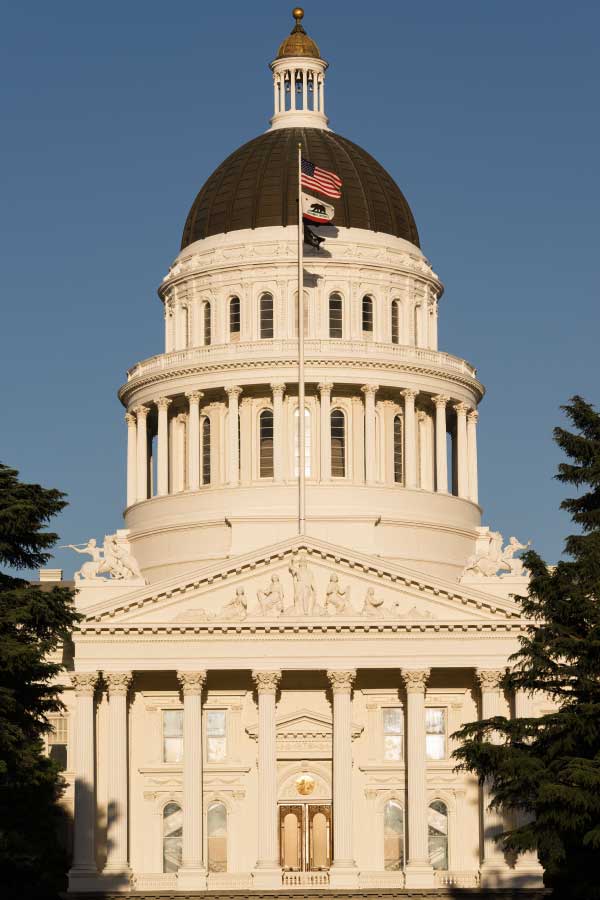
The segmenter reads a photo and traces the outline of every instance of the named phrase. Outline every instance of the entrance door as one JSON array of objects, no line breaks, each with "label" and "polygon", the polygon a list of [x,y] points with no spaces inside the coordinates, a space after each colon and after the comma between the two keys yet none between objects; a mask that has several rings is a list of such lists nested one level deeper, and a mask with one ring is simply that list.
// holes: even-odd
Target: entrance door
[{"label": "entrance door", "polygon": [[299,804],[280,807],[280,857],[282,868],[288,871],[311,871],[328,870],[331,862],[331,805],[318,804]]}]

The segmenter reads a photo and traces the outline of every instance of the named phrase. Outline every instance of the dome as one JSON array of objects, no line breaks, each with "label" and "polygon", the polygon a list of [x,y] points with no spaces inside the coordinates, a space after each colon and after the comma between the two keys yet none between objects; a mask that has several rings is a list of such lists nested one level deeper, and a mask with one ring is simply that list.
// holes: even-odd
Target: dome
[{"label": "dome", "polygon": [[349,140],[330,131],[318,128],[283,128],[270,131],[248,142],[229,156],[208,179],[193,203],[184,228],[181,249],[196,241],[213,235],[244,229],[277,226],[295,226],[297,222],[297,146],[301,142],[303,155],[317,165],[337,173],[343,181],[342,198],[333,202],[336,211],[334,224],[341,227],[364,229],[394,235],[419,246],[419,237],[415,221],[406,199],[390,175],[370,154]]},{"label": "dome", "polygon": [[306,33],[301,23],[304,12],[299,6],[293,10],[293,15],[296,21],[296,24],[289,36],[283,41],[279,48],[277,59],[292,57],[303,57],[320,58],[320,52],[317,45]]}]

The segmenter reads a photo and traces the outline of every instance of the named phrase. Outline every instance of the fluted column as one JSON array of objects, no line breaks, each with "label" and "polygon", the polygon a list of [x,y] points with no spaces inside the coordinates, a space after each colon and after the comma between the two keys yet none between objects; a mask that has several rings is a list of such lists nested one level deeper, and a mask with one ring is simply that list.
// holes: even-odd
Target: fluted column
[{"label": "fluted column", "polygon": [[406,774],[407,784],[407,830],[408,850],[406,870],[406,888],[432,888],[434,883],[433,869],[429,861],[427,809],[425,709],[425,688],[430,672],[429,668],[416,670],[401,670],[406,689],[406,724],[407,746]]},{"label": "fluted column", "polygon": [[74,841],[72,866],[69,873],[69,889],[75,890],[82,885],[82,879],[96,877],[95,844],[96,809],[95,798],[95,766],[94,693],[98,677],[97,672],[71,674],[71,679],[75,694],[74,742],[75,770],[74,801]]},{"label": "fluted column", "polygon": [[415,399],[418,392],[412,389],[406,389],[401,391],[401,395],[404,399],[404,435],[405,443],[404,452],[405,474],[405,486],[408,488],[417,488],[416,443],[416,426]]},{"label": "fluted column", "polygon": [[185,394],[189,404],[188,423],[188,490],[195,491],[199,489],[200,481],[200,445],[199,422],[199,403],[204,394],[199,391],[195,391]]},{"label": "fluted column", "polygon": [[242,392],[242,388],[237,386],[233,386],[225,389],[228,397],[228,467],[228,473],[227,479],[230,485],[237,485],[239,482],[239,397]]},{"label": "fluted column", "polygon": [[262,889],[281,888],[281,872],[278,848],[277,789],[276,734],[275,712],[276,708],[276,694],[281,675],[281,671],[254,671],[252,674],[258,694],[258,857],[253,876],[253,887]]},{"label": "fluted column", "polygon": [[478,502],[478,472],[477,449],[477,432],[478,412],[473,409],[467,416],[467,445],[468,467],[468,489],[469,499],[476,503]]},{"label": "fluted column", "polygon": [[169,486],[169,451],[168,428],[168,408],[172,401],[166,397],[161,397],[155,402],[158,410],[158,421],[157,450],[158,454],[157,465],[157,492],[160,497],[168,494]]},{"label": "fluted column", "polygon": [[469,408],[465,402],[455,403],[454,408],[456,412],[456,443],[457,477],[457,495],[462,498],[468,498],[468,472],[467,449],[467,432],[466,415]]},{"label": "fluted column", "polygon": [[448,492],[447,440],[446,407],[450,397],[438,395],[432,398],[435,405],[435,444],[436,466],[436,491],[445,493]]},{"label": "fluted column", "polygon": [[318,384],[318,388],[320,393],[320,441],[321,445],[320,464],[321,473],[320,474],[321,481],[327,481],[331,479],[331,426],[330,422],[331,410],[331,392],[334,384],[327,382],[323,382]]},{"label": "fluted column", "polygon": [[368,384],[370,385],[364,385],[361,389],[365,397],[365,475],[367,484],[374,484],[376,480],[376,437],[375,414],[375,396],[380,386]]},{"label": "fluted column", "polygon": [[333,859],[330,875],[330,886],[337,888],[349,888],[358,886],[358,873],[354,859],[353,840],[352,798],[353,794],[352,771],[352,706],[351,697],[352,685],[356,675],[355,670],[329,670],[327,674],[333,692]]},{"label": "fluted column", "polygon": [[202,691],[206,675],[204,671],[177,672],[183,695],[184,713],[183,788],[183,834],[182,865],[178,872],[177,889],[202,889],[206,887],[206,871],[203,859],[203,751],[202,728]]},{"label": "fluted column", "polygon": [[122,672],[116,673],[104,672],[104,680],[108,688],[109,699],[108,724],[109,749],[108,758],[108,804],[107,827],[107,858],[104,872],[108,874],[122,875],[127,879],[129,870],[128,855],[128,753],[127,730],[127,696],[132,677],[131,672]]},{"label": "fluted column", "polygon": [[147,417],[149,412],[149,408],[145,406],[140,406],[135,409],[137,420],[137,458],[136,462],[137,476],[137,502],[147,499],[148,495],[148,450]]},{"label": "fluted column", "polygon": [[273,448],[274,482],[282,482],[284,478],[283,428],[283,399],[285,391],[285,383],[276,382],[271,384],[271,388],[273,396]]},{"label": "fluted column", "polygon": [[126,413],[125,418],[127,426],[127,507],[136,502],[137,494],[137,473],[136,469],[137,453],[137,431],[136,416],[130,413]]},{"label": "fluted column", "polygon": [[[492,793],[490,781],[485,781],[481,789],[482,815],[483,830],[481,854],[481,878],[482,886],[495,886],[506,872],[507,867],[501,847],[495,839],[504,830],[502,813],[497,810],[489,808]],[[476,674],[481,690],[481,718],[486,719],[502,714],[501,705],[502,696],[500,683],[504,673],[503,670],[496,670],[478,669]]]}]

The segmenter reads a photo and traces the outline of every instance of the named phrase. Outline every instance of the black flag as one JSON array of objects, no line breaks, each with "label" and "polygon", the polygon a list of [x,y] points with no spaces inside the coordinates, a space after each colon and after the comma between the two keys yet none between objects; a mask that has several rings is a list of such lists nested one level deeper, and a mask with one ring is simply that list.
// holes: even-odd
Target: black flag
[{"label": "black flag", "polygon": [[310,246],[314,247],[318,250],[320,249],[320,245],[324,242],[325,238],[319,236],[314,232],[307,225],[304,221],[304,242]]}]

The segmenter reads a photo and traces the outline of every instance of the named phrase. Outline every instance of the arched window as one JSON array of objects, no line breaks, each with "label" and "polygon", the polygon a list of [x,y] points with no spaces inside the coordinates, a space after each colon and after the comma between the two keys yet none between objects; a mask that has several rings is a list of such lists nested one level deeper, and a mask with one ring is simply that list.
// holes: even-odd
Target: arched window
[{"label": "arched window", "polygon": [[428,812],[428,830],[429,852],[430,862],[434,870],[448,870],[448,812],[446,804],[439,800],[435,800],[429,805]]},{"label": "arched window", "polygon": [[207,346],[211,344],[211,308],[210,303],[206,301],[203,304],[202,312],[203,324],[203,344]]},{"label": "arched window", "polygon": [[403,483],[404,474],[403,471],[403,418],[399,415],[395,415],[393,424],[394,478],[394,482],[399,484]]},{"label": "arched window", "polygon": [[182,864],[182,810],[178,803],[170,802],[163,808],[163,872],[168,873],[176,873]]},{"label": "arched window", "polygon": [[343,302],[340,294],[334,293],[329,298],[329,338],[340,339],[343,337]]},{"label": "arched window", "polygon": [[207,815],[208,872],[227,872],[227,811],[225,805],[219,801],[209,805]]},{"label": "arched window", "polygon": [[274,465],[273,432],[274,426],[273,413],[271,409],[266,409],[261,412],[259,419],[259,473],[261,478],[271,478],[274,474]]},{"label": "arched window", "polygon": [[330,418],[331,440],[331,471],[332,477],[345,477],[346,473],[346,450],[345,417],[342,410],[336,409],[331,412]]},{"label": "arched window", "polygon": [[231,297],[229,308],[229,321],[230,341],[239,341],[241,325],[241,317],[240,300],[237,296]]},{"label": "arched window", "polygon": [[[305,451],[304,455],[305,477],[310,477],[311,473],[311,418],[310,411],[305,408]],[[298,478],[299,472],[299,410],[296,409],[294,415],[295,429],[294,452],[294,475]]]},{"label": "arched window", "polygon": [[404,863],[404,810],[397,800],[388,800],[384,807],[384,868],[388,871],[398,871],[403,869]]},{"label": "arched window", "polygon": [[202,484],[210,484],[211,480],[211,427],[210,418],[207,416],[202,419],[201,435],[202,439]]},{"label": "arched window", "polygon": [[260,299],[260,335],[261,339],[272,339],[274,335],[273,316],[273,298],[271,294],[267,293],[262,295]]},{"label": "arched window", "polygon": [[372,334],[373,330],[373,302],[372,298],[368,296],[364,296],[362,300],[362,332],[368,334]]},{"label": "arched window", "polygon": [[393,300],[391,306],[391,339],[393,344],[400,344],[400,304],[399,300]]},{"label": "arched window", "polygon": [[[308,337],[309,315],[309,302],[307,293],[305,291],[303,305],[304,319],[304,336]],[[295,293],[294,320],[294,334],[298,336],[298,292]]]}]

